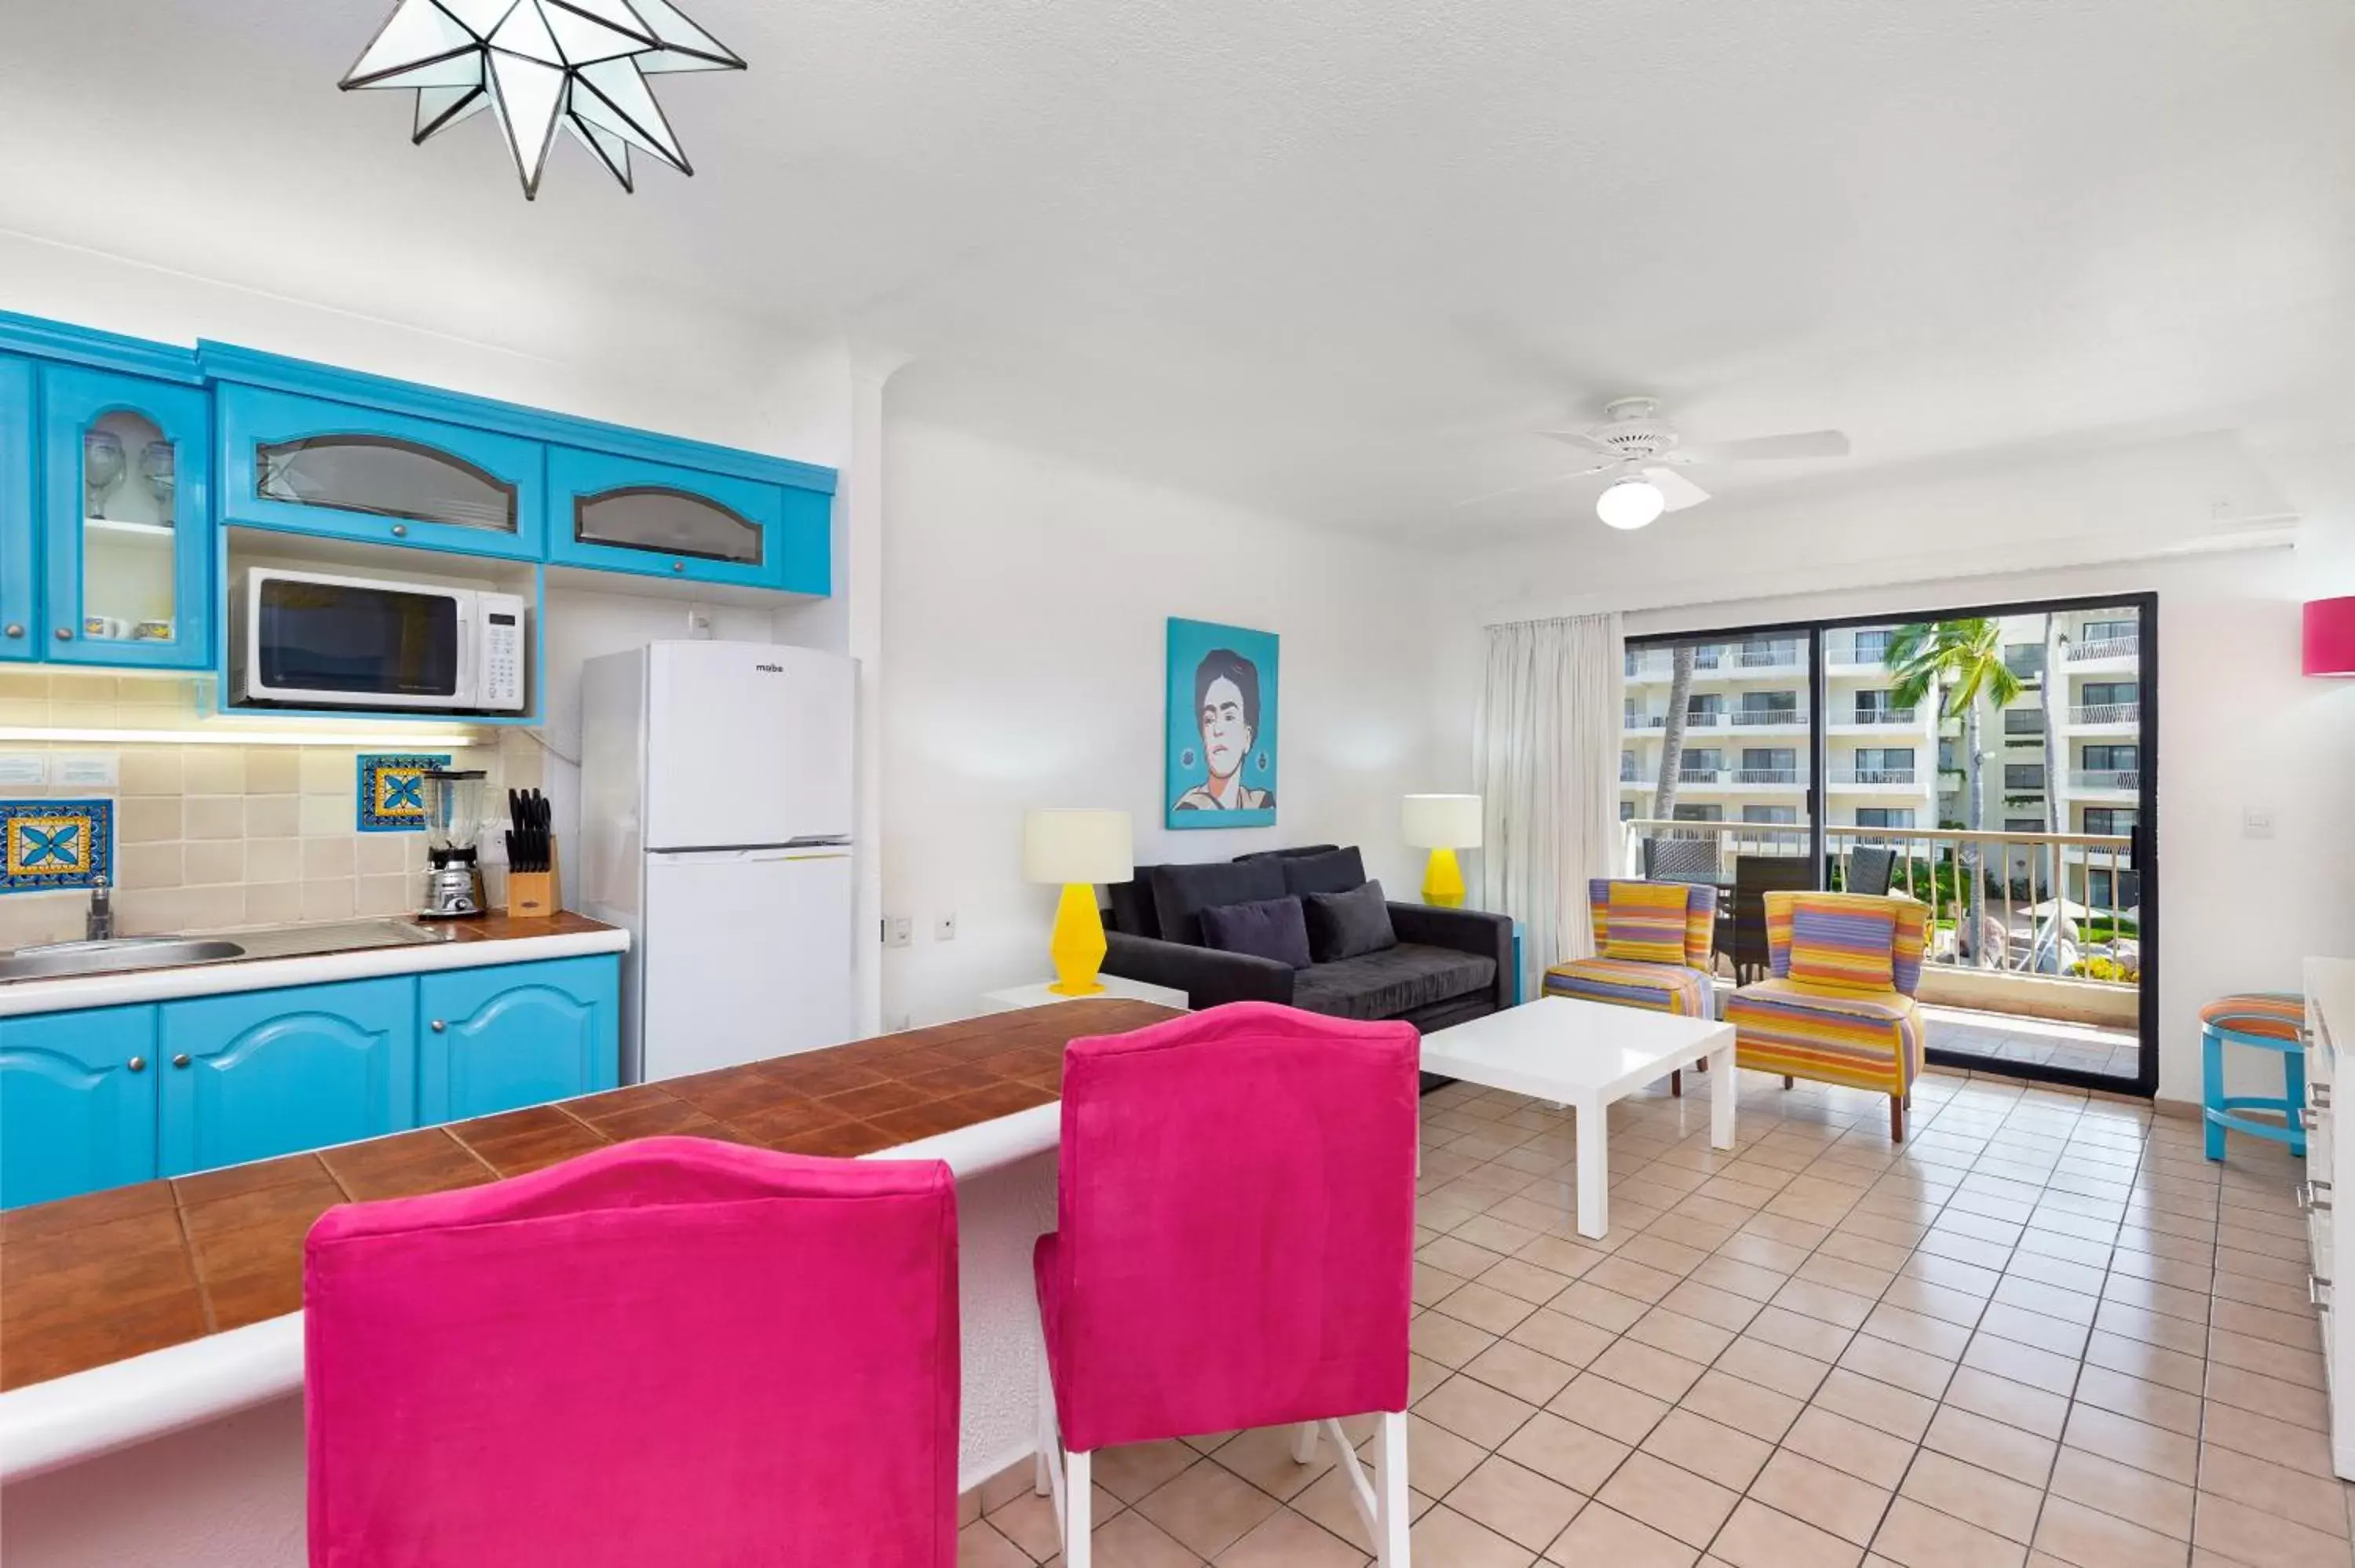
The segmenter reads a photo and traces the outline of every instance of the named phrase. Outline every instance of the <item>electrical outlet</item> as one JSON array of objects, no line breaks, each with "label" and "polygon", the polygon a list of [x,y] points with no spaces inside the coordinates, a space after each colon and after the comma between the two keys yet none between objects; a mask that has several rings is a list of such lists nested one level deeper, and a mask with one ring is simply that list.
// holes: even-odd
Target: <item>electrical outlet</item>
[{"label": "electrical outlet", "polygon": [[2275,825],[2274,814],[2270,808],[2244,807],[2243,821],[2243,834],[2246,839],[2268,839],[2274,836]]},{"label": "electrical outlet", "polygon": [[957,916],[953,912],[937,916],[934,927],[934,939],[938,941],[950,941],[955,939],[957,933]]},{"label": "electrical outlet", "polygon": [[908,948],[912,942],[912,919],[907,916],[890,916],[885,919],[884,941],[886,946],[891,948]]},{"label": "electrical outlet", "polygon": [[115,787],[119,780],[119,759],[115,754],[54,755],[50,759],[50,783],[56,787],[87,789],[108,789]]},{"label": "electrical outlet", "polygon": [[885,1021],[885,1025],[887,1033],[897,1033],[906,1031],[911,1027],[911,1013],[903,1011],[888,1014]]},{"label": "electrical outlet", "polygon": [[39,787],[48,783],[48,758],[43,753],[0,753],[0,786]]}]

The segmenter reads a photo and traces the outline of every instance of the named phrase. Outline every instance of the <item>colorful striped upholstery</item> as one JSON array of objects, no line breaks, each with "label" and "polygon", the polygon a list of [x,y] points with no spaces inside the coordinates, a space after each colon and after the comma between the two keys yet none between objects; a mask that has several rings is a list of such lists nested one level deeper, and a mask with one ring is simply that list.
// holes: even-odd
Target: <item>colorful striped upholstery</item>
[{"label": "colorful striped upholstery", "polygon": [[2296,992],[2255,992],[2227,995],[2202,1006],[2200,1016],[2203,1025],[2232,1033],[2287,1041],[2303,1040],[2306,1015],[2305,998]]},{"label": "colorful striped upholstery", "polygon": [[1686,911],[1688,888],[1681,885],[1616,881],[1611,885],[1602,956],[1616,960],[1659,964],[1682,964],[1687,944]]},{"label": "colorful striped upholstery", "polygon": [[1770,980],[1737,990],[1727,1000],[1724,1018],[1737,1027],[1737,1065],[1746,1068],[1903,1096],[1923,1066],[1923,1037],[1918,1001],[1892,991],[1873,995],[1815,986],[1788,980]]},{"label": "colorful striped upholstery", "polygon": [[1614,886],[1650,887],[1671,886],[1682,888],[1685,898],[1684,964],[1689,967],[1708,971],[1713,965],[1718,889],[1706,885],[1648,883],[1636,879],[1593,878],[1589,881],[1590,920],[1595,950],[1599,954],[1606,950],[1609,939],[1608,916]]},{"label": "colorful striped upholstery", "polygon": [[[1723,1017],[1736,1027],[1737,1063],[1744,1068],[1874,1090],[1892,1097],[1891,1138],[1902,1139],[1902,1104],[1923,1063],[1923,1033],[1916,1001],[1929,929],[1927,908],[1917,900],[1863,895],[1769,890],[1764,894],[1772,979],[1737,990],[1726,1001]],[[1794,943],[1810,938],[1817,950],[1794,959]],[[1875,944],[1886,944],[1885,955],[1867,956]],[[1830,974],[1834,984],[1807,977]]]},{"label": "colorful striped upholstery", "polygon": [[1678,965],[1634,962],[1597,957],[1569,961],[1548,969],[1544,982],[1545,994],[1631,1006],[1683,1016],[1711,1017],[1712,987],[1708,972]]}]

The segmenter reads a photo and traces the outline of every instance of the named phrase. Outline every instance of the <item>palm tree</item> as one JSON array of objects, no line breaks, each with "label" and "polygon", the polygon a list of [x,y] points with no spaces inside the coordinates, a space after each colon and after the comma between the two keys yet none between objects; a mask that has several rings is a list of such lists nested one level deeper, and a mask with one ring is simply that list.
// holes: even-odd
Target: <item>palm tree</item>
[{"label": "palm tree", "polygon": [[[2057,835],[2068,830],[2066,749],[2062,743],[2067,681],[2062,665],[2070,641],[2062,630],[2061,618],[2048,611],[2044,616],[2043,662],[2040,696],[2045,738],[2046,780],[2046,824],[2048,832]],[[2052,868],[2056,896],[2065,896],[2060,890],[2060,867]]]},{"label": "palm tree", "polygon": [[[1884,661],[1894,679],[1893,696],[1898,706],[1915,706],[1935,694],[1944,714],[1963,719],[1966,756],[1966,827],[1975,832],[1985,824],[1983,706],[1990,704],[1998,710],[2018,696],[2021,683],[2003,660],[2000,622],[1989,617],[1902,625],[1891,635]],[[1958,862],[1970,887],[1968,923],[1964,933],[1975,962],[1984,965],[1983,921],[1986,890],[1977,842],[1966,842]]]},{"label": "palm tree", "polygon": [[1695,648],[1689,644],[1678,644],[1672,651],[1671,683],[1668,699],[1661,757],[1652,815],[1657,821],[1672,821],[1681,768],[1682,754],[1695,662]]}]

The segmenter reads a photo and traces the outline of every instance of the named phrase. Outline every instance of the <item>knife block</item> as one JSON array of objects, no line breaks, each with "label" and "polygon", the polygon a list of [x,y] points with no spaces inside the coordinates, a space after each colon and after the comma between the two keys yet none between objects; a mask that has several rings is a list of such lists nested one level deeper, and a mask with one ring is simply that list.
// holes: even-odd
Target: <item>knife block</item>
[{"label": "knife block", "polygon": [[560,907],[559,883],[559,860],[557,845],[552,838],[549,843],[549,870],[542,872],[517,872],[510,869],[507,875],[508,916],[520,919],[542,919],[553,917]]}]

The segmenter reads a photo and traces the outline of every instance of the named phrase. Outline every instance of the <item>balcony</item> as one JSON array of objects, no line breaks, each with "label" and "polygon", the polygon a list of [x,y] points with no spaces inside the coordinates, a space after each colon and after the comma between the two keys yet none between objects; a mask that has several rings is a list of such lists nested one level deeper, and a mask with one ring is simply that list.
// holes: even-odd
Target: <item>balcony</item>
[{"label": "balcony", "polygon": [[2133,769],[2073,769],[2069,776],[2072,789],[2083,793],[2138,793],[2140,789],[2140,770]]},{"label": "balcony", "polygon": [[2075,728],[2111,726],[2139,726],[2140,705],[2134,703],[2111,703],[2106,704],[2077,705],[2069,708],[2069,724]]},{"label": "balcony", "polygon": [[1732,769],[1731,782],[1737,786],[1789,789],[1804,788],[1807,781],[1806,770],[1796,768],[1745,768]]},{"label": "balcony", "polygon": [[1917,786],[1918,771],[1913,768],[1834,769],[1828,779],[1834,789],[1874,789],[1900,787],[1910,789]]},{"label": "balcony", "polygon": [[2109,662],[2134,662],[2138,659],[2139,638],[2129,636],[2109,636],[2073,643],[2068,650],[2067,660],[2073,665]]},{"label": "balcony", "polygon": [[1922,711],[1914,707],[1873,707],[1835,713],[1830,718],[1828,727],[1835,731],[1852,728],[1880,729],[1919,726]]},{"label": "balcony", "polygon": [[1834,632],[1825,640],[1826,662],[1828,668],[1835,670],[1879,669],[1885,667],[1887,641],[1886,637],[1868,637],[1860,639],[1854,634],[1844,634]]},{"label": "balcony", "polygon": [[1804,730],[1809,724],[1809,714],[1802,709],[1746,706],[1729,710],[1724,715],[1724,726],[1728,728],[1752,730]]}]

